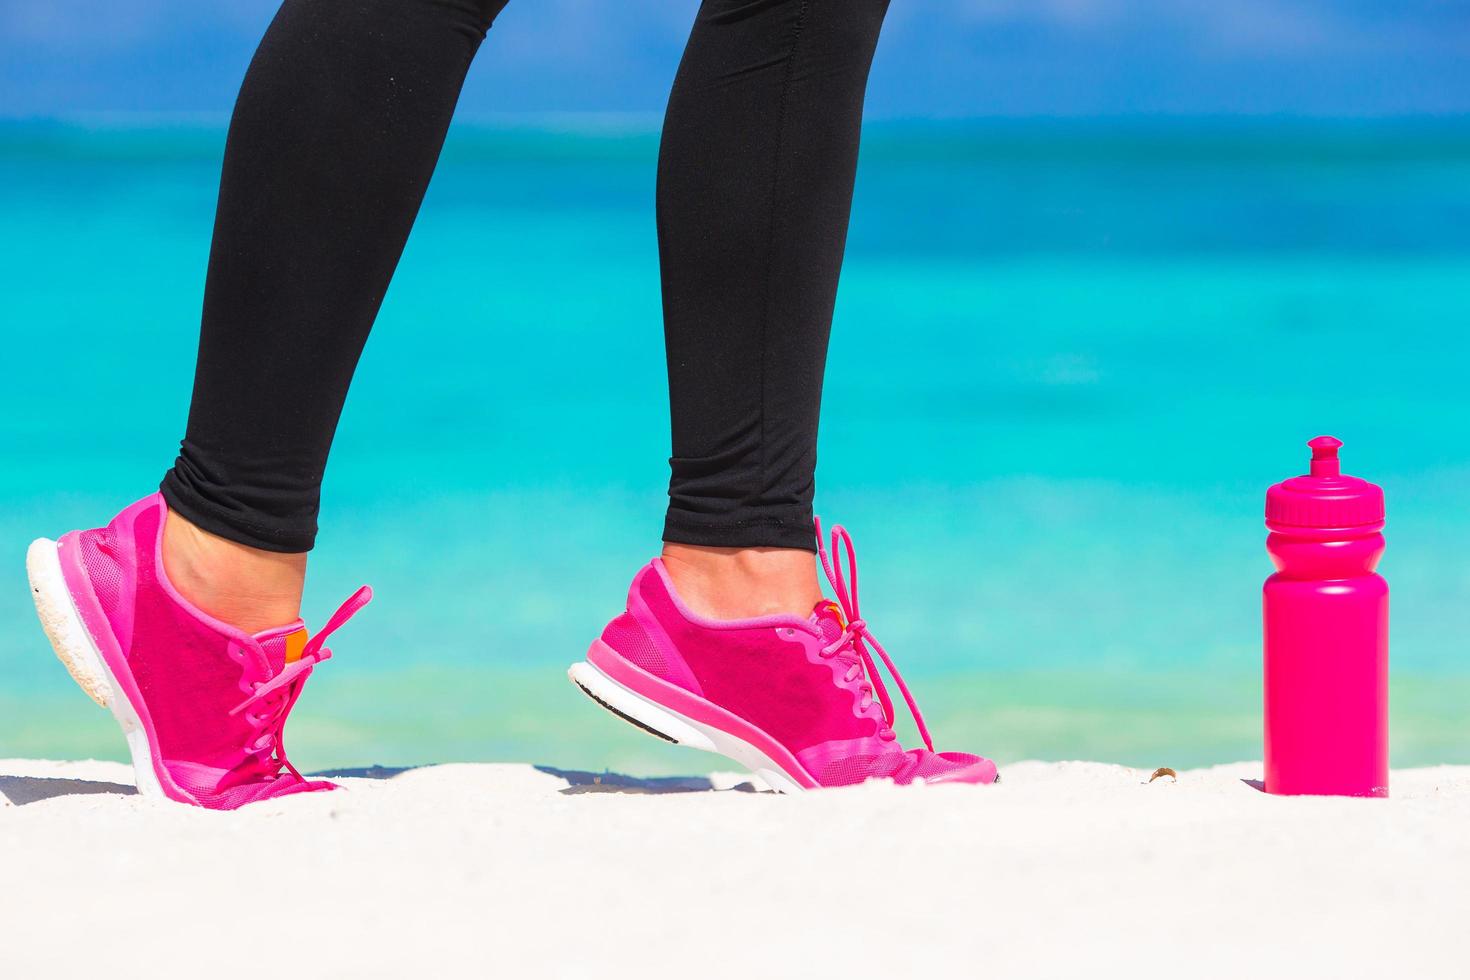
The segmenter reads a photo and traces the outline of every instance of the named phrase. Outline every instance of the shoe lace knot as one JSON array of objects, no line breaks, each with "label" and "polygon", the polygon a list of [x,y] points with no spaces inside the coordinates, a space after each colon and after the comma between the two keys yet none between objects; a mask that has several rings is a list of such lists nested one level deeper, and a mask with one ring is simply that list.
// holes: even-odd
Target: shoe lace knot
[{"label": "shoe lace knot", "polygon": [[[836,657],[850,665],[844,684],[858,683],[859,709],[866,711],[872,702],[874,692],[884,712],[884,724],[878,734],[886,741],[894,740],[895,708],[868,647],[875,651],[901,693],[927,749],[934,752],[932,740],[919,708],[892,660],[874,636],[859,611],[857,562],[851,536],[842,525],[834,525],[831,530],[830,551],[823,541],[823,530],[820,518],[815,518],[818,555],[823,569],[837,597],[837,603],[844,621],[841,634],[821,649],[821,656],[829,658]],[[845,551],[847,571],[846,575],[837,560],[840,551]]]},{"label": "shoe lace knot", "polygon": [[364,585],[341,605],[318,634],[308,639],[298,659],[284,665],[281,670],[268,680],[255,682],[249,695],[229,712],[229,716],[243,715],[252,733],[245,745],[250,776],[272,778],[280,774],[283,768],[298,781],[306,780],[288,759],[284,745],[284,728],[286,721],[308,678],[316,666],[331,657],[331,651],[324,645],[326,638],[347,622],[372,599],[372,589]]}]

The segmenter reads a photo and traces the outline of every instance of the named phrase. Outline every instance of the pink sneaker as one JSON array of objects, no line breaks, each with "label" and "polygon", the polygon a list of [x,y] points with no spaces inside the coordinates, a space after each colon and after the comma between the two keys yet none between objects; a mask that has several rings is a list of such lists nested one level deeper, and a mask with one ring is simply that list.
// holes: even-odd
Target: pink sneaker
[{"label": "pink sneaker", "polygon": [[[660,559],[653,560],[634,577],[625,612],[612,621],[589,649],[586,661],[571,666],[568,677],[599,704],[645,731],[675,743],[720,753],[757,773],[770,787],[784,791],[851,785],[871,779],[890,779],[897,783],[991,783],[999,779],[994,762],[971,754],[934,751],[926,726],[903,680],[860,616],[857,595],[857,569],[850,536],[840,525],[832,530],[832,553],[845,544],[849,574],[844,578],[821,543],[821,524],[816,522],[819,556],[839,602],[820,602],[808,619],[784,614],[737,621],[712,621],[692,613],[680,600]],[[894,707],[867,646],[881,658],[908,705],[926,748],[904,751],[893,733]]]},{"label": "pink sneaker", "polygon": [[306,780],[287,759],[283,744],[284,723],[314,666],[330,656],[322,641],[371,599],[371,589],[363,587],[338,609],[321,633],[309,639],[301,620],[250,636],[199,611],[177,593],[164,574],[160,545],[168,508],[156,493],[126,508],[105,528],[70,532],[56,542],[40,538],[29,547],[26,564],[38,614],[54,649],[75,680],[99,705],[110,708],[127,738],[139,792],[212,809],[231,809],[265,798],[336,788],[330,782]]}]

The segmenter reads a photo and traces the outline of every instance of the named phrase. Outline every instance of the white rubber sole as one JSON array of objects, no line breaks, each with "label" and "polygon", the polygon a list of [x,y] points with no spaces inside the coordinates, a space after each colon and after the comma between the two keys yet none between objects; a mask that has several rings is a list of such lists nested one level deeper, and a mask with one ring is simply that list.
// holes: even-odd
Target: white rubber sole
[{"label": "white rubber sole", "polygon": [[804,789],[760,749],[720,729],[690,719],[664,706],[648,700],[608,676],[591,663],[584,661],[572,665],[568,670],[568,678],[586,694],[609,711],[649,733],[678,744],[722,755],[749,770],[770,788],[783,793],[797,793]]},{"label": "white rubber sole", "polygon": [[133,764],[138,792],[145,796],[167,798],[152,765],[152,754],[146,731],[131,703],[124,693],[78,613],[62,573],[56,542],[42,538],[33,542],[27,551],[26,566],[37,614],[57,656],[80,687],[100,706],[109,709],[123,731]]}]

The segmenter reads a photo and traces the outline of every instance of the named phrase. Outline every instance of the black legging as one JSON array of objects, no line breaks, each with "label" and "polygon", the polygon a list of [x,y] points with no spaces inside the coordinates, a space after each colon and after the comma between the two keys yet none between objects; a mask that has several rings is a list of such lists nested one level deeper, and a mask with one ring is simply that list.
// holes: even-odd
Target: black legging
[{"label": "black legging", "polygon": [[[171,508],[206,530],[257,548],[287,552],[310,550],[316,533],[321,479],[350,380],[435,166],[466,71],[487,29],[508,0],[286,0],[257,51],[240,91],[228,137],[206,287],[197,372],[186,437],[161,489]],[[888,0],[703,0],[669,100],[659,158],[657,208],[672,421],[672,472],[664,540],[703,545],[813,548],[811,510],[822,377],[852,195],[867,75]]]}]

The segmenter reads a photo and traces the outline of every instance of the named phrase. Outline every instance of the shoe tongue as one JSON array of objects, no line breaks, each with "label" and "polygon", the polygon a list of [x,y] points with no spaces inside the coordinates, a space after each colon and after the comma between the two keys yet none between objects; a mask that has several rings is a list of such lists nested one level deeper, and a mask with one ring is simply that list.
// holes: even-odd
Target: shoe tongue
[{"label": "shoe tongue", "polygon": [[260,644],[264,652],[273,676],[280,673],[286,664],[293,662],[300,658],[307,641],[308,635],[304,622],[298,620],[292,623],[257,633],[254,637]]},{"label": "shoe tongue", "polygon": [[825,642],[830,643],[836,640],[843,632],[844,624],[840,607],[834,602],[825,599],[815,605],[809,620],[819,631]]}]

